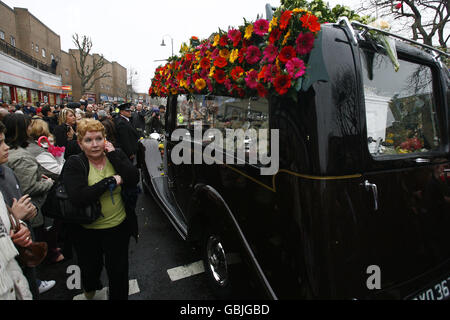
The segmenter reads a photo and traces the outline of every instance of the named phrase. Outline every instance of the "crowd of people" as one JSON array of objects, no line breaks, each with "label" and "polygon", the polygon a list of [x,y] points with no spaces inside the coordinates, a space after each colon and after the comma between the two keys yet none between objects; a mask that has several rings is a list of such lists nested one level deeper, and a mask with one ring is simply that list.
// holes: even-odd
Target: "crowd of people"
[{"label": "crowd of people", "polygon": [[[28,248],[34,242],[46,242],[48,247],[45,263],[50,265],[73,259],[80,266],[84,293],[87,299],[92,299],[101,288],[100,275],[105,265],[109,282],[109,296],[111,300],[125,300],[128,296],[128,246],[130,237],[139,238],[135,209],[138,193],[139,172],[136,165],[139,140],[153,133],[162,133],[165,121],[165,106],[154,107],[130,104],[89,104],[83,100],[78,103],[51,106],[47,104],[37,106],[30,103],[20,105],[3,103],[0,107],[0,299],[17,299],[22,300],[35,299],[55,286],[55,280],[42,281],[35,268],[22,264],[19,256],[20,248]],[[72,202],[82,207],[96,202],[101,218],[89,225],[74,225],[46,216],[45,205],[50,194],[55,191],[56,181],[62,181]],[[13,228],[11,216],[20,222],[20,228]]]}]

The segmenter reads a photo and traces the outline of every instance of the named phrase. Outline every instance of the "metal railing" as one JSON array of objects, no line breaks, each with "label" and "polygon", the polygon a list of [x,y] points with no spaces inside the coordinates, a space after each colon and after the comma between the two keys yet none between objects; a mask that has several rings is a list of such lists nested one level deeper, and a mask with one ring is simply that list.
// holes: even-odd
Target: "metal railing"
[{"label": "metal railing", "polygon": [[48,72],[54,74],[56,74],[56,68],[53,68],[49,65],[41,62],[37,60],[28,54],[21,50],[13,46],[5,41],[1,39],[0,40],[0,50],[8,55],[13,57],[27,64],[43,71]]}]

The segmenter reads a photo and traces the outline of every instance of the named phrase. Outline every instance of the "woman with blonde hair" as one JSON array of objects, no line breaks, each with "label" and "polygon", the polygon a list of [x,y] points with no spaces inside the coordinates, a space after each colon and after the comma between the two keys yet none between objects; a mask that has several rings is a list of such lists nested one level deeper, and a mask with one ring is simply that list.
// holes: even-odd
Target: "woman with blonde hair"
[{"label": "woman with blonde hair", "polygon": [[87,299],[92,299],[95,295],[95,291],[103,288],[100,279],[102,270],[105,265],[109,281],[110,300],[127,300],[129,287],[128,270],[128,250],[130,235],[138,239],[138,231],[137,220],[134,207],[127,198],[127,190],[135,188],[139,180],[139,173],[124,153],[105,139],[105,128],[99,121],[92,119],[83,119],[78,125],[77,131],[78,141],[83,152],[79,155],[70,157],[67,161],[63,173],[63,179],[68,194],[74,205],[85,207],[93,203],[100,204],[102,217],[90,225],[79,226],[73,231],[74,243],[81,272],[83,289]]},{"label": "woman with blonde hair", "polygon": [[38,140],[42,137],[46,137],[48,140],[51,134],[50,133],[48,124],[44,121],[39,119],[32,120],[29,129],[29,135],[31,139],[29,149],[31,146],[30,152],[35,156],[38,163],[42,166],[44,170],[44,174],[54,180],[57,180],[61,172],[64,165],[64,157],[59,157],[57,158],[49,152],[47,151],[48,145],[44,140],[42,143],[43,147],[38,146]]},{"label": "woman with blonde hair", "polygon": [[77,141],[76,130],[76,114],[74,110],[68,108],[64,108],[60,113],[59,120],[59,125],[55,129],[54,133],[56,141],[55,140],[55,145],[59,147],[66,147],[65,159],[68,159],[71,155],[75,155],[81,153],[81,150],[78,145]]}]

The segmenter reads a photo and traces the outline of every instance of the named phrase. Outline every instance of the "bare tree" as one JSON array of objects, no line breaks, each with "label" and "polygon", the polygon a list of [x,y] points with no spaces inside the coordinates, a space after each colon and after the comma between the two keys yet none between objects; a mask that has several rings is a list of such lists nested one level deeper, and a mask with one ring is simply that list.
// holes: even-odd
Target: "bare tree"
[{"label": "bare tree", "polygon": [[72,56],[75,62],[76,71],[81,80],[81,90],[83,94],[91,90],[95,83],[99,80],[105,78],[110,78],[111,74],[108,72],[101,72],[101,70],[107,63],[102,54],[98,59],[94,56],[92,56],[92,64],[88,63],[88,59],[91,55],[92,46],[92,42],[90,38],[86,36],[82,36],[81,40],[78,34],[73,34],[73,42],[76,46],[78,50],[79,54],[78,61],[76,56],[71,53]]},{"label": "bare tree", "polygon": [[394,32],[408,32],[414,41],[422,40],[424,44],[432,46],[439,47],[447,52],[447,43],[450,37],[448,25],[446,25],[450,18],[450,2],[446,0],[368,0],[362,2],[358,11],[367,14],[378,17],[383,18],[389,17],[396,21]]}]

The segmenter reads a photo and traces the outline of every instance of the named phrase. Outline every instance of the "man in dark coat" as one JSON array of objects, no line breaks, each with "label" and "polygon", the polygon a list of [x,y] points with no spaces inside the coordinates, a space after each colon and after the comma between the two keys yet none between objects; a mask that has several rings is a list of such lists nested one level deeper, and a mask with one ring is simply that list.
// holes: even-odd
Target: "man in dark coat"
[{"label": "man in dark coat", "polygon": [[142,137],[144,137],[145,125],[145,118],[146,112],[143,108],[142,104],[138,104],[136,108],[136,110],[132,115],[131,122],[133,126],[137,131],[140,135]]},{"label": "man in dark coat", "polygon": [[132,125],[130,121],[131,119],[131,103],[127,103],[119,106],[120,113],[118,117],[114,119],[116,128],[117,136],[117,141],[118,145],[125,153],[131,161],[135,160],[138,149],[138,144],[140,136],[136,130]]}]

